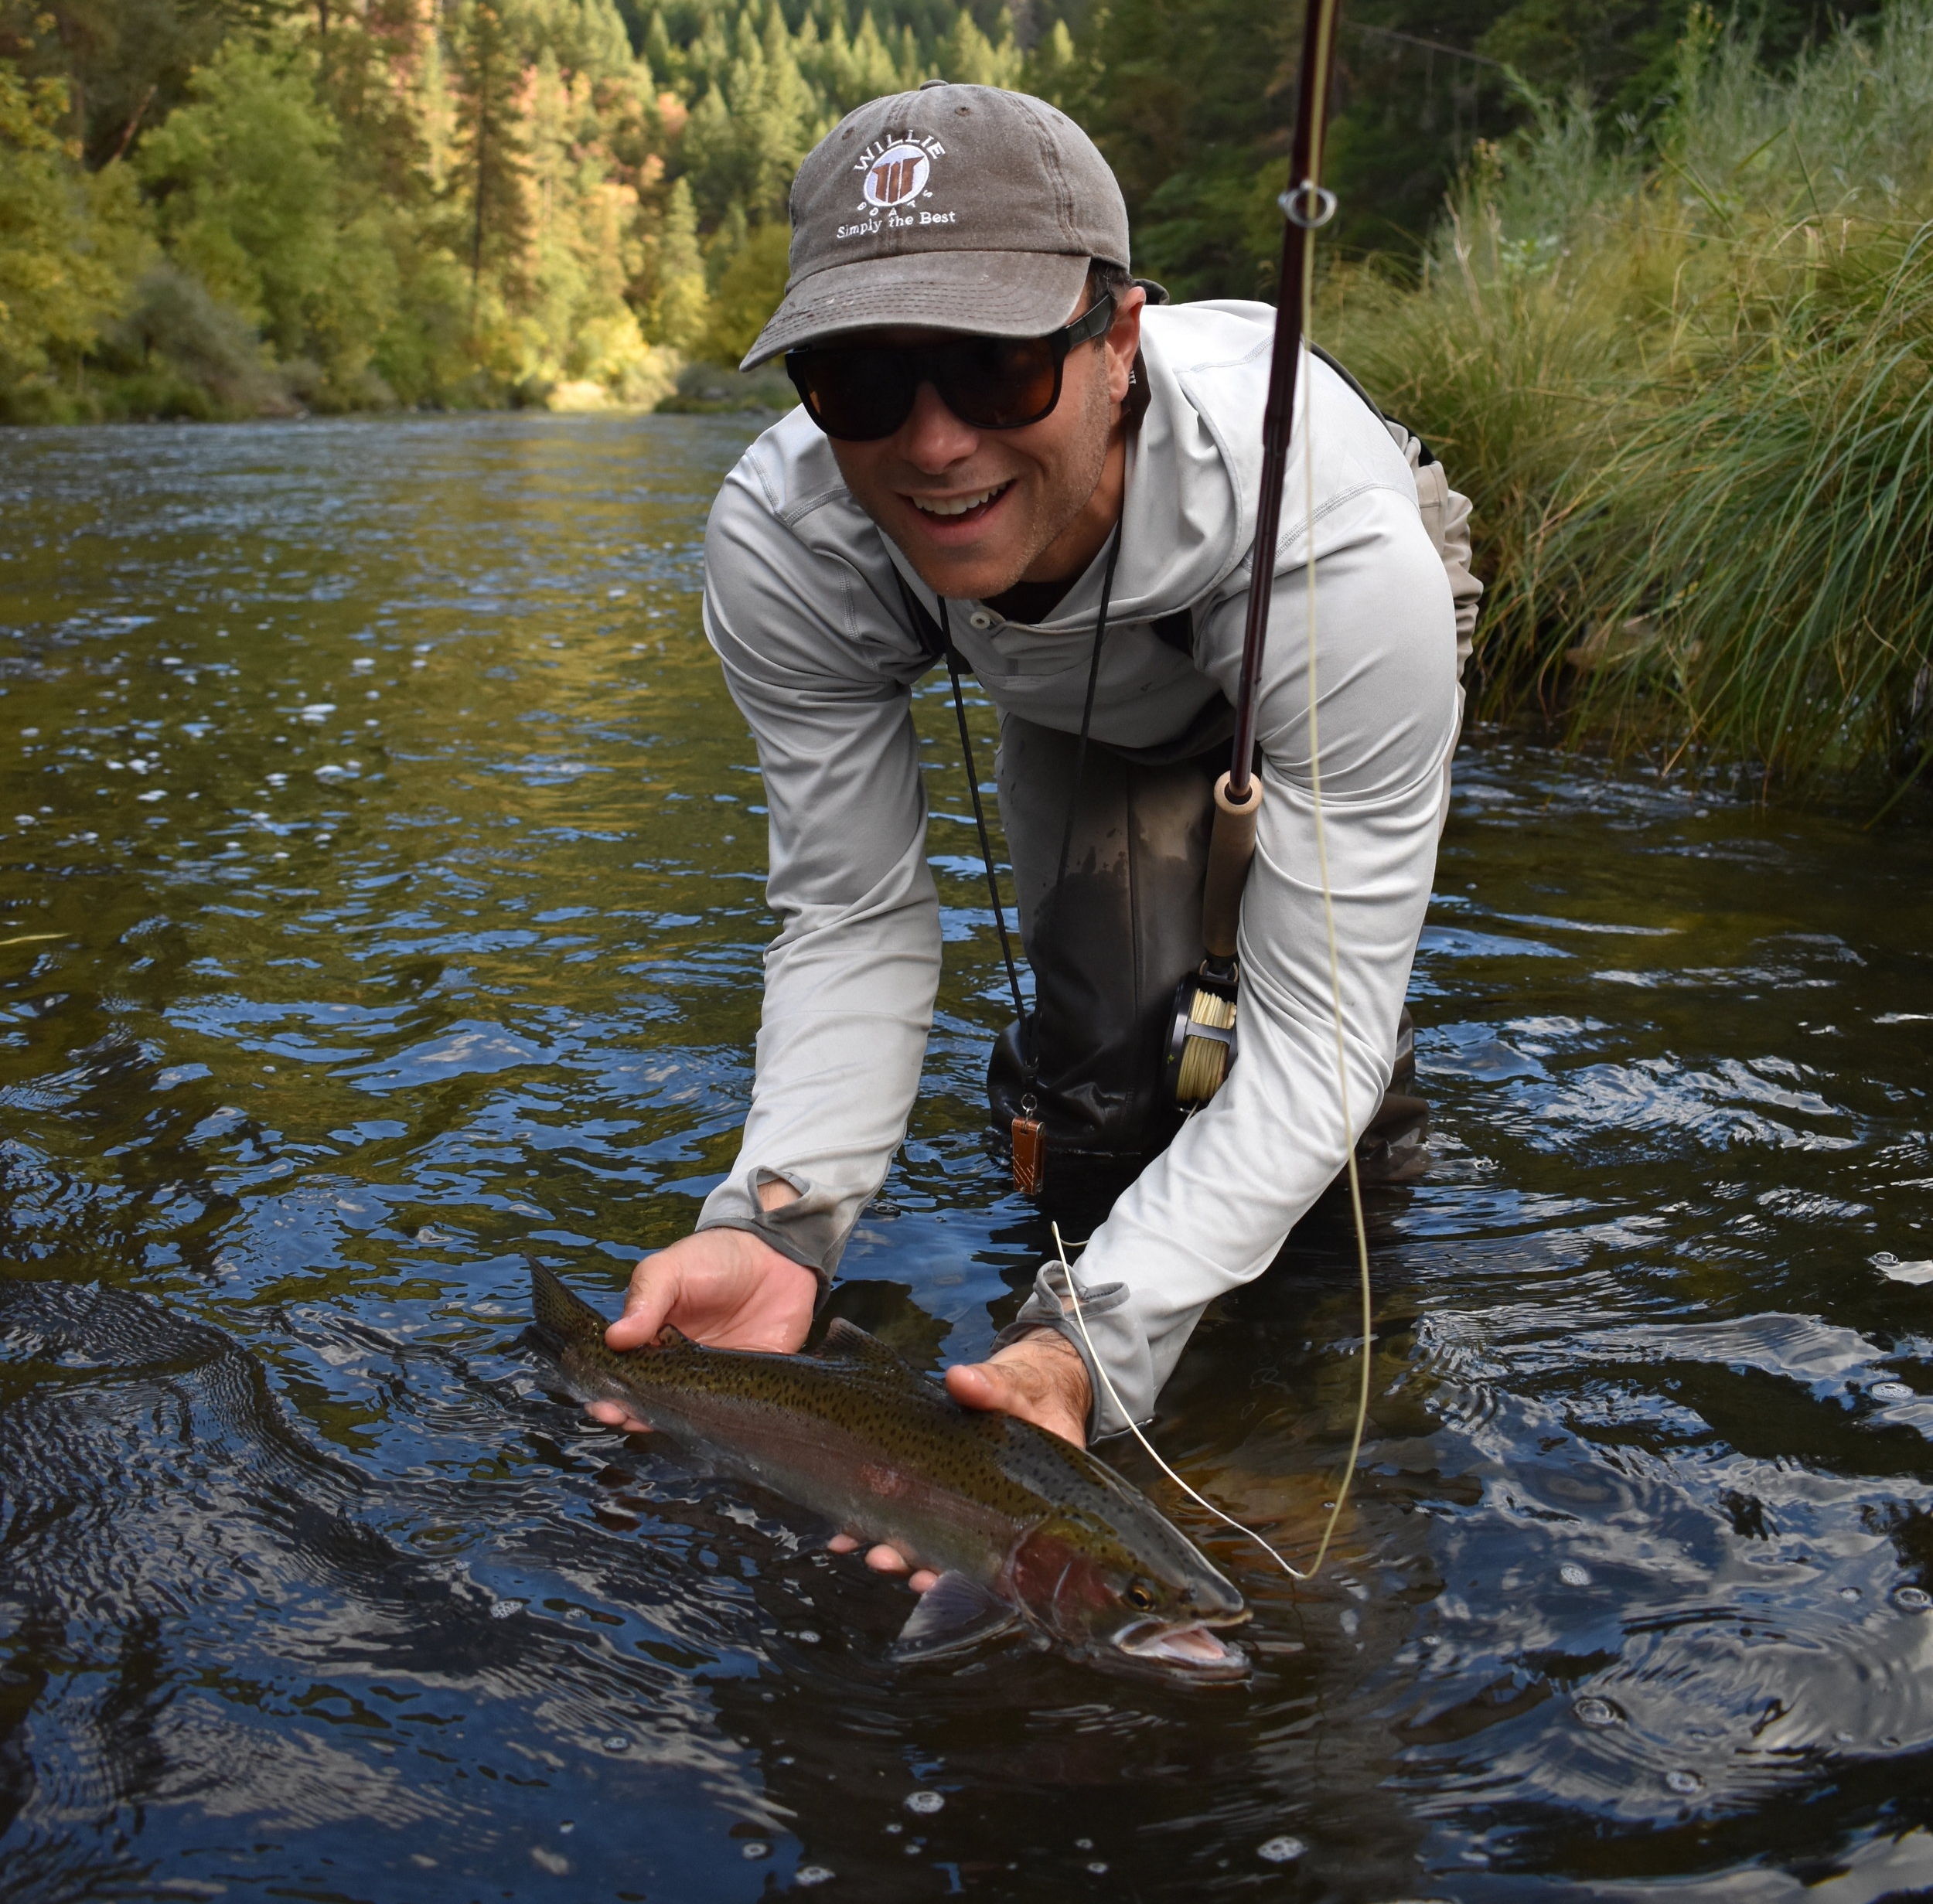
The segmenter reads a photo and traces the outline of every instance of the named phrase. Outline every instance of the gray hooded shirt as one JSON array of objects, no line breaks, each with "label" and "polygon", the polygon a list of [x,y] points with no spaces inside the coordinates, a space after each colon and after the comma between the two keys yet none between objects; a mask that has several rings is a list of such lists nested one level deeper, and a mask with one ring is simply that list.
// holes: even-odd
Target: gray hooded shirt
[{"label": "gray hooded shirt", "polygon": [[[1120,1197],[1079,1260],[1079,1287],[1100,1374],[1093,1425],[1103,1433],[1145,1416],[1207,1303],[1264,1270],[1295,1223],[1335,1177],[1382,1098],[1427,898],[1461,712],[1460,656],[1474,611],[1462,502],[1327,364],[1305,356],[1287,478],[1259,721],[1263,804],[1241,917],[1239,1044],[1226,1084]],[[745,1228],[826,1277],[905,1134],[932,1019],[942,938],[909,690],[933,663],[910,624],[902,581],[936,613],[933,595],[845,489],[827,440],[799,410],[760,436],[728,477],[711,511],[706,543],[705,628],[758,745],[769,814],[769,900],[782,928],[769,950],[753,1097],[737,1163],[706,1201],[699,1225]],[[1150,402],[1129,447],[1121,543],[1091,731],[1101,742],[1141,748],[1175,737],[1217,693],[1235,697],[1251,556],[1274,311],[1262,305],[1222,301],[1147,309],[1142,339]],[[1069,733],[1078,731],[1103,564],[1099,557],[1042,624],[1020,626],[980,602],[948,605],[955,641],[1001,710]],[[1044,1276],[1023,1316],[1076,1336],[1053,1280]],[[1188,611],[1193,658],[1157,637],[1153,622]],[[757,1190],[780,1178],[800,1194],[768,1213]]]}]

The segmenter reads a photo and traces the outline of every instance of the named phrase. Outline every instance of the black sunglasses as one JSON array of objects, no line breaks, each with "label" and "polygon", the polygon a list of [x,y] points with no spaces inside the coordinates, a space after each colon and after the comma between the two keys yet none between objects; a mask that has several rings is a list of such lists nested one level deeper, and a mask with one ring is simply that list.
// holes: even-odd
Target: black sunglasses
[{"label": "black sunglasses", "polygon": [[833,346],[803,348],[786,353],[785,367],[810,417],[830,438],[851,441],[877,441],[894,434],[911,415],[920,385],[930,382],[953,415],[972,427],[991,430],[1016,429],[1040,421],[1054,411],[1061,394],[1065,359],[1075,346],[1104,335],[1111,325],[1115,300],[1106,295],[1074,322],[1047,336],[1014,339],[971,335],[922,346]]}]

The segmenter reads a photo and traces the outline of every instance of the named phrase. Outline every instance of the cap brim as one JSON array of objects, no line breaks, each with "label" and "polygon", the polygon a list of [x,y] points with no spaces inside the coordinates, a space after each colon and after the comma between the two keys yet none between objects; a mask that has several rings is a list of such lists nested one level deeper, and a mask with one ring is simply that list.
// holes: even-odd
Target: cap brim
[{"label": "cap brim", "polygon": [[740,366],[745,371],[792,349],[849,332],[890,325],[913,325],[1000,336],[1039,336],[1062,328],[1074,317],[1091,261],[1086,256],[1034,252],[935,250],[830,266],[793,285]]}]

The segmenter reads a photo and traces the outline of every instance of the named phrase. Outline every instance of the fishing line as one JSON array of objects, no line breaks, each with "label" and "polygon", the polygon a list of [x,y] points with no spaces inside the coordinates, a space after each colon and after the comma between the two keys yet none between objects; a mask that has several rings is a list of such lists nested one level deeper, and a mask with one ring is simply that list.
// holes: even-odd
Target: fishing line
[{"label": "fishing line", "polygon": [[[1355,1240],[1362,1331],[1359,1391],[1348,1453],[1314,1558],[1307,1572],[1297,1569],[1264,1537],[1209,1501],[1165,1461],[1124,1407],[1087,1330],[1078,1286],[1057,1221],[1049,1224],[1080,1336],[1109,1399],[1137,1442],[1162,1472],[1198,1504],[1263,1548],[1294,1581],[1311,1583],[1320,1573],[1343,1515],[1365,1434],[1373,1365],[1372,1295],[1366,1226],[1350,1098],[1335,905],[1329,865],[1321,784],[1318,702],[1318,594],[1314,542],[1313,395],[1310,378],[1301,380],[1305,511],[1304,556],[1307,592],[1306,655],[1311,802],[1324,925],[1339,1107],[1345,1143],[1346,1169]],[[1311,271],[1303,272],[1303,325],[1306,337],[1311,312]],[[1304,244],[1313,249],[1315,225],[1304,226]]]},{"label": "fishing line", "polygon": [[[1312,378],[1304,379],[1304,566],[1307,581],[1307,666],[1311,809],[1324,921],[1340,1110],[1346,1149],[1346,1168],[1357,1252],[1362,1337],[1359,1395],[1348,1454],[1324,1534],[1307,1577],[1312,1579],[1324,1562],[1351,1489],[1366,1428],[1372,1370],[1372,1293],[1357,1147],[1351,1112],[1335,902],[1327,850],[1325,819],[1322,799],[1318,710],[1316,564],[1314,541]],[[1315,225],[1302,227],[1307,259],[1302,276],[1304,335],[1307,337],[1312,315],[1312,268]]]},{"label": "fishing line", "polygon": [[1076,1322],[1090,1358],[1090,1365],[1099,1377],[1112,1405],[1127,1422],[1130,1431],[1159,1469],[1191,1498],[1218,1519],[1256,1543],[1294,1579],[1303,1582],[1313,1578],[1314,1569],[1306,1575],[1297,1570],[1263,1535],[1231,1517],[1197,1491],[1166,1462],[1126,1410],[1088,1332],[1076,1280],[1057,1221],[1050,1221],[1050,1228],[1072,1301]]}]

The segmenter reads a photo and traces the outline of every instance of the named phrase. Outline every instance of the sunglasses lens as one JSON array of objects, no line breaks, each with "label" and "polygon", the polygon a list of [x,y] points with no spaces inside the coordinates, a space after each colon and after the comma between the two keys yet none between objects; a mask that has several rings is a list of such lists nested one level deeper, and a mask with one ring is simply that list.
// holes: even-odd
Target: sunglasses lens
[{"label": "sunglasses lens", "polygon": [[1061,353],[1049,339],[971,337],[926,349],[834,348],[795,351],[786,358],[788,373],[815,421],[833,438],[855,441],[877,441],[895,433],[910,414],[919,383],[931,380],[948,408],[963,421],[977,428],[1008,429],[1038,421],[1053,410],[1059,394]]},{"label": "sunglasses lens", "polygon": [[855,441],[874,441],[892,434],[910,414],[915,385],[902,354],[889,350],[832,349],[795,351],[786,357],[787,371],[814,421],[831,438]]},{"label": "sunglasses lens", "polygon": [[973,337],[934,352],[936,380],[943,399],[960,420],[977,428],[1017,428],[1040,420],[1052,411],[1059,395],[1059,357],[1047,339]]}]

